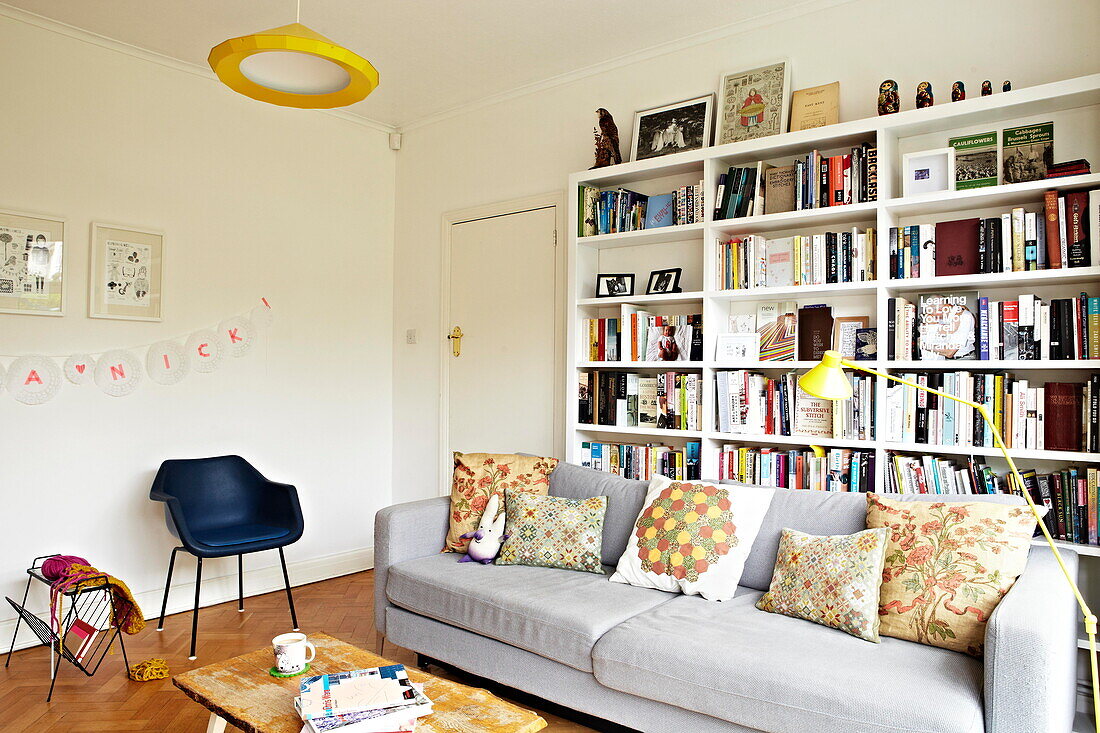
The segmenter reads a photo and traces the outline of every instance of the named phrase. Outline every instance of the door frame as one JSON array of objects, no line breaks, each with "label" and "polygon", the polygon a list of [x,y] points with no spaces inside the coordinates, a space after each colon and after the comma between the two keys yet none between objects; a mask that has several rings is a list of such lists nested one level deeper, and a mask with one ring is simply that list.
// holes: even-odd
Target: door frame
[{"label": "door frame", "polygon": [[[564,459],[564,424],[565,364],[566,246],[567,239],[564,235],[566,204],[564,191],[553,191],[545,193],[447,212],[442,215],[441,234],[440,340],[439,349],[440,376],[439,433],[439,496],[450,495],[453,470],[453,463],[449,432],[449,386],[451,345],[447,338],[451,324],[451,288],[450,273],[452,244],[451,233],[454,225],[546,208],[555,208],[554,329],[555,378],[553,388],[554,399],[553,422],[555,455]],[[523,450],[524,446],[516,446],[516,450]]]}]

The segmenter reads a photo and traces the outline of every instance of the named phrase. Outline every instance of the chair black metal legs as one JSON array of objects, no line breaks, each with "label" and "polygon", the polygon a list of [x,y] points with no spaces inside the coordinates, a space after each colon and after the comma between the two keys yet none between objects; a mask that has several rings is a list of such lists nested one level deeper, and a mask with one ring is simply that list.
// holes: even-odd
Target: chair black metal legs
[{"label": "chair black metal legs", "polygon": [[158,624],[156,629],[158,632],[163,631],[164,620],[174,566],[174,562],[176,558],[176,553],[184,548],[178,547],[173,549],[170,560],[162,603],[161,611]]},{"label": "chair black metal legs", "polygon": [[198,622],[201,584],[202,564],[203,559],[200,555],[197,560],[194,607],[193,611],[190,653],[189,659],[192,660],[196,659],[196,639]]},{"label": "chair black metal legs", "polygon": [[297,622],[292,593],[284,555],[282,546],[278,549],[281,566],[292,620],[293,631],[299,631],[299,627]]},{"label": "chair black metal legs", "polygon": [[238,555],[238,612],[244,612],[243,578],[243,555]]}]

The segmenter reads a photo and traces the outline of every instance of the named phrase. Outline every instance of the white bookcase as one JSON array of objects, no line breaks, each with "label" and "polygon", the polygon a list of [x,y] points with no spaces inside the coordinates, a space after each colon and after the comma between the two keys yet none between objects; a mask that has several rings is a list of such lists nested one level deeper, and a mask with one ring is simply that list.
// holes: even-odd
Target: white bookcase
[{"label": "white bookcase", "polygon": [[[879,331],[880,359],[867,365],[881,370],[1005,370],[1041,381],[1083,381],[1091,370],[1100,370],[1100,360],[906,362],[886,360],[887,300],[898,293],[911,298],[921,292],[974,288],[998,301],[1033,292],[1043,298],[1068,297],[1083,290],[1100,297],[1100,267],[898,280],[886,279],[890,227],[996,215],[1018,205],[1039,212],[1046,189],[1076,190],[1100,187],[1100,174],[905,197],[901,195],[901,164],[904,153],[946,147],[948,137],[997,130],[1024,124],[1054,121],[1056,162],[1084,158],[1100,166],[1100,73],[1069,80],[883,116],[575,173],[569,179],[568,325],[566,443],[568,460],[577,462],[582,441],[682,444],[687,440],[702,441],[702,476],[718,476],[718,453],[723,444],[804,447],[810,444],[868,449],[876,453],[875,487],[882,487],[887,450],[956,456],[983,455],[1000,473],[1005,469],[995,449],[894,443],[884,439],[885,380],[877,380],[877,439],[868,441],[719,433],[715,421],[715,372],[724,369],[754,369],[773,376],[813,366],[804,362],[716,363],[716,336],[727,329],[730,312],[751,314],[762,301],[796,301],[799,306],[827,302],[836,316],[866,315]],[[751,165],[760,160],[782,165],[817,148],[825,155],[841,154],[864,141],[878,148],[878,198],[876,202],[712,221],[717,177],[732,165]],[[876,282],[720,291],[716,283],[715,244],[736,235],[785,236],[816,233],[851,226],[875,227],[879,278]],[[578,372],[602,369],[641,372],[670,368],[702,374],[704,430],[682,431],[580,424],[577,419]],[[589,362],[585,318],[617,316],[622,303],[645,305],[647,311],[665,314],[703,313],[704,361],[654,365],[632,361]],[[578,191],[583,184],[606,189],[622,186],[652,196],[703,180],[707,220],[699,223],[625,233],[577,237]],[[644,292],[650,270],[683,267],[682,294],[594,298],[597,272],[636,272],[636,291]],[[1069,464],[1100,463],[1098,454],[1015,450],[1023,465],[1041,471]],[[1084,555],[1100,556],[1100,548],[1068,545]]]},{"label": "white bookcase", "polygon": [[[867,365],[884,370],[1006,370],[1041,381],[1084,381],[1089,371],[1100,370],[1100,360],[908,362],[885,359],[888,298],[972,287],[993,299],[1011,299],[1023,292],[1046,298],[1071,296],[1084,289],[1100,297],[1100,265],[1077,269],[888,280],[889,228],[969,217],[996,216],[1014,206],[1041,211],[1045,189],[1071,190],[1100,187],[1100,175],[1095,174],[908,197],[901,196],[902,154],[946,146],[949,136],[996,130],[1034,122],[1055,122],[1055,161],[1084,157],[1100,166],[1100,74],[889,115],[854,121],[576,173],[569,177],[569,343],[565,446],[570,460],[576,461],[583,440],[595,440],[682,445],[685,440],[702,440],[703,477],[717,477],[718,450],[728,442],[750,446],[838,446],[876,451],[876,486],[882,485],[887,450],[936,453],[945,456],[987,455],[995,469],[1004,470],[996,449],[896,444],[882,434],[885,382],[879,379],[876,422],[880,429],[875,441],[717,433],[715,418],[715,372],[724,369],[751,369],[774,375],[810,367],[804,362],[721,363],[714,361],[716,336],[727,328],[729,313],[755,313],[758,302],[792,300],[800,305],[829,303],[835,316],[869,316],[871,326],[879,329],[880,359]],[[868,203],[714,221],[712,217],[718,176],[731,165],[784,164],[813,150],[839,155],[864,141],[878,147],[878,200]],[[738,234],[761,234],[774,238],[855,226],[876,228],[879,281],[873,282],[718,291],[716,280],[716,244]],[[702,374],[704,430],[691,431],[590,425],[577,423],[577,373],[583,370],[653,371],[670,368]],[[584,318],[614,317],[624,302],[661,314],[703,313],[703,361],[656,365],[629,361],[588,362]],[[700,182],[704,182],[706,221],[689,225],[577,238],[577,193],[582,185],[612,188],[623,186],[651,196]],[[598,272],[635,272],[637,291],[644,292],[649,272],[666,267],[682,267],[681,294],[594,298]],[[1014,455],[1036,470],[1100,461],[1095,453],[1015,449]],[[1074,545],[1078,553],[1099,556],[1100,548]]]}]

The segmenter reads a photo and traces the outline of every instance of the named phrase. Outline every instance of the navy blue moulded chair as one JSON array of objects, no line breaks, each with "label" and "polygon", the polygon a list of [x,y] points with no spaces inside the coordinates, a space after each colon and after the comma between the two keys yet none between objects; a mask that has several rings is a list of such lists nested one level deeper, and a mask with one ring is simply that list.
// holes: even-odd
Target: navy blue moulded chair
[{"label": "navy blue moulded chair", "polygon": [[167,460],[162,463],[150,491],[150,499],[165,502],[170,524],[182,545],[172,551],[157,631],[162,631],[175,559],[178,551],[185,550],[197,558],[195,601],[193,610],[190,659],[196,659],[196,639],[203,558],[238,557],[239,595],[238,610],[243,612],[243,555],[270,549],[278,549],[294,631],[299,631],[283,547],[297,541],[303,534],[303,519],[296,489],[290,485],[270,481],[242,457],[231,455],[210,458]]}]

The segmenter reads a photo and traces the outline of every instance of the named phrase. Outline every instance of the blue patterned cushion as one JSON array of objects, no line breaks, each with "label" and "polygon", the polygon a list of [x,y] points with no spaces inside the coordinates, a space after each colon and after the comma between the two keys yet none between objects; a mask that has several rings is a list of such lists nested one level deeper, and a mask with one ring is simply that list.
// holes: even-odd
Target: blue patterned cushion
[{"label": "blue patterned cushion", "polygon": [[602,530],[607,504],[607,496],[579,499],[538,495],[508,490],[506,494],[506,539],[496,560],[497,565],[524,565],[585,571],[602,574],[601,562]]}]

